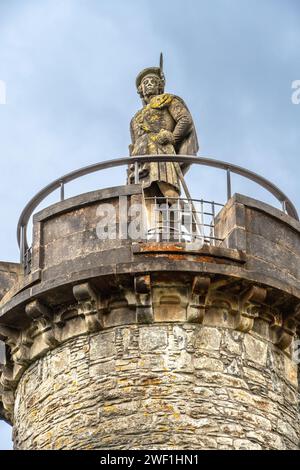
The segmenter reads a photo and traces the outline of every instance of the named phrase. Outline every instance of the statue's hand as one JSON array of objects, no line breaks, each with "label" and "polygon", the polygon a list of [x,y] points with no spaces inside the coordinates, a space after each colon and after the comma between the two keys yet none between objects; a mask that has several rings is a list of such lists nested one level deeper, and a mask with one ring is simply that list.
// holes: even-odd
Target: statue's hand
[{"label": "statue's hand", "polygon": [[174,138],[172,132],[165,130],[160,130],[156,137],[156,142],[160,145],[165,145],[170,144],[174,145],[175,143]]}]

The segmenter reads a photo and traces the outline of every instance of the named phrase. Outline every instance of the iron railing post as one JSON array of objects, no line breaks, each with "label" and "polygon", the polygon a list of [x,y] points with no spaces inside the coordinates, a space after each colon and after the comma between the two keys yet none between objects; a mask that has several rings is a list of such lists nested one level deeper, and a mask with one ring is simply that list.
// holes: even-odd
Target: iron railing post
[{"label": "iron railing post", "polygon": [[283,200],[282,203],[282,208],[283,212],[286,212],[286,200]]},{"label": "iron railing post", "polygon": [[226,172],[227,174],[227,199],[228,201],[231,197],[231,173],[229,168],[228,167]]},{"label": "iron railing post", "polygon": [[138,161],[136,161],[134,165],[134,178],[135,184],[138,184],[139,182],[139,172]]},{"label": "iron railing post", "polygon": [[25,229],[24,231],[24,227],[22,224],[20,231],[20,263],[23,264],[24,262],[25,244],[24,237]]},{"label": "iron railing post", "polygon": [[212,222],[211,220],[212,228],[212,244],[215,245],[215,204],[213,200],[212,202]]},{"label": "iron railing post", "polygon": [[64,183],[63,179],[60,183],[60,200],[63,201],[64,201],[65,197],[64,184]]}]

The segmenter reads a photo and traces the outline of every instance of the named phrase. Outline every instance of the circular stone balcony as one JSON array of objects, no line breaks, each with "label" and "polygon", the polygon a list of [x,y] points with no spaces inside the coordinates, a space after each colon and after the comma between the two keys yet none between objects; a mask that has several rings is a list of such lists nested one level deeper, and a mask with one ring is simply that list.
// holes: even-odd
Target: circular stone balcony
[{"label": "circular stone balcony", "polygon": [[[300,226],[294,206],[278,188],[257,175],[227,164],[209,160],[209,165],[226,170],[228,200],[224,206],[199,199],[177,201],[178,231],[157,231],[139,231],[137,237],[132,236],[131,223],[136,229],[136,207],[143,207],[143,191],[140,183],[97,190],[64,200],[64,185],[75,177],[94,171],[97,166],[80,170],[57,180],[39,193],[24,209],[18,227],[22,266],[10,266],[9,290],[3,296],[0,307],[0,339],[6,343],[1,378],[2,416],[11,422],[17,422],[19,448],[23,445],[25,433],[20,419],[31,429],[35,424],[24,410],[31,406],[26,390],[26,374],[32,375],[34,365],[57,350],[64,356],[64,348],[76,342],[75,338],[91,335],[95,355],[118,356],[118,334],[126,344],[124,329],[128,328],[129,345],[137,334],[144,342],[138,349],[144,355],[162,347],[163,329],[177,327],[199,334],[204,328],[208,336],[235,332],[246,347],[243,358],[251,370],[254,362],[264,378],[266,350],[272,359],[280,357],[280,366],[276,373],[291,395],[297,393],[297,365],[292,361],[300,317]],[[282,210],[240,194],[231,195],[230,173],[235,171],[265,185],[282,203]],[[61,201],[34,214],[32,246],[28,252],[26,229],[31,214],[44,197],[58,187],[61,192]],[[149,366],[148,372],[142,366],[140,371],[148,380],[145,386],[153,387],[157,371]],[[114,361],[114,374],[130,373],[124,355],[121,370]],[[293,431],[286,433],[282,442],[289,442],[285,447],[293,447],[296,424]],[[296,402],[286,404],[296,423],[298,414]],[[187,158],[189,163],[197,163],[202,159],[194,157],[175,157],[179,162]],[[181,346],[187,356],[198,354],[192,351],[194,346]],[[284,423],[290,422],[278,406],[275,411]],[[149,157],[135,157],[134,162],[149,161]],[[273,401],[269,396],[264,406],[269,410]],[[232,390],[236,388],[232,378],[236,374],[229,372]],[[131,158],[116,162],[123,165],[132,162]],[[114,166],[111,162],[103,162],[102,167]],[[169,221],[168,205],[163,213]],[[108,215],[104,231],[103,215]],[[172,160],[167,156],[159,156],[163,160]],[[178,348],[171,337],[172,348]],[[139,390],[134,388],[132,400]],[[97,365],[99,374],[104,367]],[[183,214],[189,215],[183,222]]]}]

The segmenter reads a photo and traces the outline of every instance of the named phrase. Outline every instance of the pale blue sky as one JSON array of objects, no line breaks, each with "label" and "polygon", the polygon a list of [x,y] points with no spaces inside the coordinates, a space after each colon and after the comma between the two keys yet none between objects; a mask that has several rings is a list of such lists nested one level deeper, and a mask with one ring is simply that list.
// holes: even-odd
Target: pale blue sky
[{"label": "pale blue sky", "polygon": [[[300,207],[300,195],[298,187],[300,136],[300,105],[293,105],[291,99],[293,80],[300,79],[299,59],[300,43],[300,0],[30,0],[0,0],[0,79],[7,83],[7,105],[0,105],[0,135],[1,177],[0,194],[2,221],[0,236],[0,260],[18,261],[15,228],[21,209],[31,196],[50,181],[73,169],[105,159],[128,155],[130,118],[140,105],[134,83],[136,74],[146,66],[157,65],[160,51],[165,53],[166,90],[184,98],[193,114],[201,145],[200,154],[244,166],[271,179]],[[224,180],[218,172],[206,171],[198,167],[188,178],[194,196],[224,201]],[[67,190],[67,195],[124,182],[124,174],[119,170],[85,180]],[[234,179],[234,190],[271,202],[270,198],[256,186]],[[0,427],[0,449],[10,447],[10,430],[2,423]]]}]

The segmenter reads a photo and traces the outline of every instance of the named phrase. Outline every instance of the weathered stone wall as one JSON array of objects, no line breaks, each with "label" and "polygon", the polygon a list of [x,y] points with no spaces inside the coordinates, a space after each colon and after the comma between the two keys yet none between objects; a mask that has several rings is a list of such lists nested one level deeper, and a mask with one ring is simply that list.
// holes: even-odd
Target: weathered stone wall
[{"label": "weathered stone wall", "polygon": [[223,240],[221,246],[244,251],[248,254],[246,269],[249,273],[256,273],[257,280],[261,277],[261,282],[271,282],[281,288],[285,285],[293,289],[299,289],[300,269],[300,244],[299,239],[300,223],[282,212],[266,204],[251,198],[236,194],[231,198],[218,215],[216,219],[216,236]]},{"label": "weathered stone wall", "polygon": [[15,403],[14,440],[16,449],[171,449],[299,449],[299,425],[297,383],[297,369],[287,354],[254,332],[244,333],[226,328],[184,323],[121,326],[69,340],[36,361],[25,371],[17,387]]},{"label": "weathered stone wall", "polygon": [[7,292],[15,285],[16,285],[18,281],[21,276],[22,269],[20,263],[0,262],[0,300],[4,297]]},{"label": "weathered stone wall", "polygon": [[[89,267],[116,263],[122,259],[123,250],[128,257],[128,247],[132,242],[126,234],[125,227],[131,220],[131,216],[127,216],[130,206],[141,200],[141,188],[137,185],[127,186],[100,190],[74,197],[46,208],[34,216],[32,262],[32,271],[43,269],[44,278],[54,278],[67,271],[75,272],[82,259],[86,259]],[[108,217],[108,230],[116,234],[110,239],[101,240],[98,235],[97,228],[103,217]],[[112,213],[108,216],[107,205],[111,206]],[[99,252],[101,252],[101,260],[99,260]],[[122,213],[123,218],[119,219]]]}]

